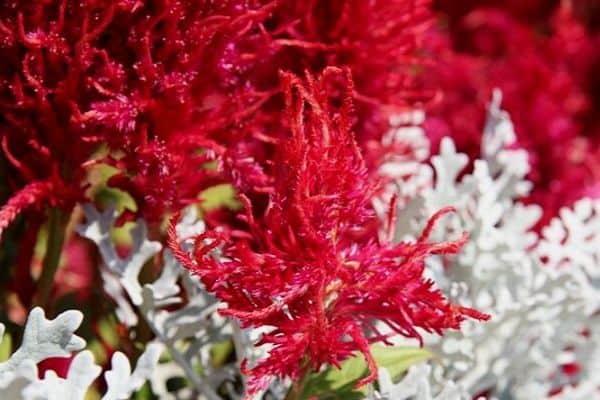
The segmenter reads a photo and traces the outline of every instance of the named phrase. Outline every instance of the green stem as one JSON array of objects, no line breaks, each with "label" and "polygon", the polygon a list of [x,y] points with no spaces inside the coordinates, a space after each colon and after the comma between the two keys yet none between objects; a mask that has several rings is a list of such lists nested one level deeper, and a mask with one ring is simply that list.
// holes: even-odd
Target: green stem
[{"label": "green stem", "polygon": [[310,374],[309,370],[307,369],[300,379],[294,382],[290,388],[284,400],[301,400],[302,398],[305,386]]},{"label": "green stem", "polygon": [[50,296],[54,281],[55,274],[58,269],[64,241],[65,237],[65,230],[68,219],[58,208],[52,208],[49,212],[48,228],[47,247],[43,262],[41,274],[37,283],[38,288],[36,304],[42,306],[46,306]]}]

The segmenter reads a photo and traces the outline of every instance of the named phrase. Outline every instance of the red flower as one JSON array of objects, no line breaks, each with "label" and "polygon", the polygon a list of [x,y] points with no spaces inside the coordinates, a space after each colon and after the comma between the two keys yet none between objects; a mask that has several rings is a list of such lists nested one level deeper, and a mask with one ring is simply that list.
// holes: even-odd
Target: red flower
[{"label": "red flower", "polygon": [[34,203],[45,204],[50,200],[68,209],[83,192],[87,164],[99,144],[108,143],[123,172],[113,182],[133,192],[142,215],[153,221],[164,211],[178,208],[210,183],[200,179],[198,153],[207,150],[206,157],[218,150],[231,178],[239,180],[249,171],[260,175],[247,177],[253,184],[264,179],[259,173],[269,156],[268,144],[279,132],[281,101],[272,98],[278,87],[278,70],[319,71],[329,65],[348,65],[356,77],[360,98],[358,127],[361,135],[381,135],[388,118],[383,104],[399,107],[424,94],[410,87],[415,50],[423,23],[428,21],[428,0],[295,2],[258,0],[206,1],[109,1],[89,0],[78,2],[59,0],[36,2],[20,0],[0,4],[0,126],[3,154],[16,174],[10,179],[15,191],[37,180],[53,186],[48,199],[42,195]]},{"label": "red flower", "polygon": [[[429,234],[436,220],[450,210],[443,210],[433,217],[416,243],[394,244],[377,239],[379,222],[371,206],[371,198],[377,187],[368,181],[368,172],[352,132],[352,85],[347,71],[347,89],[341,106],[337,106],[329,94],[331,80],[339,81],[341,71],[328,68],[318,80],[308,73],[305,82],[292,74],[283,74],[281,78],[286,96],[287,112],[291,135],[278,144],[272,170],[273,186],[266,211],[256,216],[245,196],[247,232],[209,232],[197,238],[193,259],[179,249],[172,223],[170,231],[170,246],[187,268],[199,275],[209,290],[228,305],[221,313],[238,318],[245,327],[273,327],[260,341],[258,345],[271,345],[269,356],[247,371],[250,375],[249,394],[259,391],[273,376],[297,378],[309,370],[316,370],[323,364],[337,365],[356,351],[363,352],[371,373],[357,384],[364,385],[376,379],[377,368],[368,348],[370,342],[387,342],[388,335],[380,333],[375,322],[380,321],[396,333],[421,339],[417,328],[441,334],[445,328],[458,329],[461,321],[468,317],[487,319],[486,315],[449,303],[423,274],[425,258],[431,254],[457,253],[467,237],[444,243],[428,243]],[[223,256],[216,257],[211,251],[218,247]]]},{"label": "red flower", "polygon": [[67,377],[72,361],[75,356],[73,355],[66,357],[54,357],[48,358],[38,363],[38,376],[42,380],[47,371],[53,371],[60,377],[64,379]]},{"label": "red flower", "polygon": [[[211,2],[148,1],[144,2],[87,0],[82,2],[54,1],[40,2],[18,1],[0,4],[0,57],[3,61],[0,71],[0,121],[3,154],[14,171],[10,183],[17,188],[38,182],[52,187],[47,196],[39,196],[30,203],[47,205],[50,201],[67,209],[72,206],[74,198],[64,198],[66,193],[82,196],[87,164],[100,144],[106,144],[120,159],[124,177],[132,178],[140,211],[151,220],[164,209],[180,207],[179,197],[186,198],[195,180],[193,176],[186,180],[186,185],[173,185],[167,190],[157,190],[156,185],[177,183],[184,172],[196,174],[194,155],[190,156],[183,169],[176,168],[181,157],[199,149],[201,143],[185,152],[170,139],[184,127],[188,128],[195,114],[215,119],[212,111],[223,114],[224,109],[202,105],[213,92],[223,91],[217,72],[224,42],[227,36],[268,15],[268,8],[252,7],[241,1],[221,5]],[[1,224],[10,223],[6,217]],[[22,208],[28,205],[18,201]]]}]

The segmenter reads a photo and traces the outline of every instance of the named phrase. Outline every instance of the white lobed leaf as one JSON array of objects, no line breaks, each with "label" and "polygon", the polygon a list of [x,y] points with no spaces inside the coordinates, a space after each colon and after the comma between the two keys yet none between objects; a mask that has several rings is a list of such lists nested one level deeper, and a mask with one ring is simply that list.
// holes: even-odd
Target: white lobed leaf
[{"label": "white lobed leaf", "polygon": [[[197,278],[191,276],[175,259],[169,250],[162,251],[163,266],[160,276],[154,282],[142,284],[139,280],[139,273],[144,264],[161,250],[160,244],[148,240],[145,223],[139,219],[131,230],[133,242],[129,256],[123,259],[118,256],[111,238],[110,231],[116,219],[116,214],[109,209],[102,214],[89,205],[84,207],[87,220],[79,229],[80,233],[97,244],[107,267],[102,272],[106,292],[117,304],[116,312],[119,320],[132,327],[138,323],[138,316],[142,317],[156,336],[155,340],[166,346],[178,368],[169,370],[182,371],[197,392],[201,392],[209,400],[218,399],[214,388],[221,385],[224,379],[236,380],[231,373],[224,374],[210,365],[210,348],[212,344],[231,338],[232,329],[228,321],[215,312],[218,306],[217,300],[205,291]],[[118,398],[132,389],[126,383],[135,378],[136,371],[130,376],[130,367],[123,355],[117,354],[113,360],[113,371],[106,374],[112,388],[105,400]],[[204,223],[198,220],[196,208],[188,207],[176,228],[184,250],[191,251],[194,237],[204,231]],[[151,385],[162,392],[163,387],[153,377]],[[202,366],[202,373],[197,372],[197,366]],[[181,293],[180,287],[184,288],[185,293]],[[167,368],[161,365],[160,370]]]},{"label": "white lobed leaf", "polygon": [[398,205],[402,206],[406,204],[407,199],[414,197],[425,188],[430,186],[432,181],[432,171],[425,163],[429,155],[429,142],[421,125],[424,117],[422,110],[404,113],[390,120],[391,129],[382,137],[382,147],[386,149],[396,149],[400,151],[388,151],[377,169],[377,173],[384,183],[382,190],[373,200],[374,207],[378,214],[384,216],[388,211],[392,196],[397,196]]},{"label": "white lobed leaf", "polygon": [[[111,207],[101,213],[91,205],[87,204],[82,207],[87,221],[76,229],[80,235],[89,239],[96,243],[106,266],[110,272],[116,276],[127,293],[133,304],[140,305],[142,300],[141,295],[142,289],[138,277],[144,264],[160,251],[162,247],[160,243],[148,240],[146,223],[139,219],[130,231],[132,242],[132,248],[128,255],[123,258],[119,256],[111,237],[111,230],[116,220],[117,216],[115,208]],[[130,317],[130,314],[127,310],[120,313],[125,318]],[[132,322],[131,317],[122,322]],[[111,290],[108,295],[114,295],[115,291]],[[120,299],[115,298],[118,304]]]},{"label": "white lobed leaf", "polygon": [[123,353],[119,352],[114,353],[111,360],[112,368],[104,374],[107,385],[107,391],[101,400],[121,400],[130,398],[131,394],[140,389],[146,380],[150,379],[159,359],[163,346],[159,343],[150,343],[147,347],[138,360],[135,369],[132,374],[129,361]]},{"label": "white lobed leaf", "polygon": [[7,371],[0,375],[0,392],[8,399],[20,399],[23,391],[31,382],[36,380],[38,376],[37,364],[30,360],[23,360],[16,368],[11,371]]},{"label": "white lobed leaf", "polygon": [[512,122],[508,113],[501,109],[502,97],[502,93],[499,89],[495,89],[492,95],[492,99],[488,107],[488,113],[485,126],[483,132],[483,136],[481,153],[484,160],[492,160],[498,156],[500,152],[504,151],[505,147],[514,143],[516,138]]},{"label": "white lobed leaf", "polygon": [[405,377],[399,383],[395,384],[392,381],[388,371],[384,368],[380,368],[378,381],[379,387],[378,393],[375,398],[383,400],[469,400],[470,396],[463,390],[453,382],[449,381],[445,383],[437,395],[433,395],[434,390],[430,383],[431,368],[428,364],[422,363],[411,367]]},{"label": "white lobed leaf", "polygon": [[[73,333],[81,323],[82,313],[72,310],[64,312],[53,320],[47,320],[42,309],[36,306],[30,313],[26,322],[22,345],[6,362],[1,364],[0,381],[0,398],[32,400],[84,400],[88,389],[103,370],[94,361],[92,353],[87,350],[79,352],[71,361],[65,378],[61,378],[52,370],[46,371],[42,379],[38,378],[37,363],[49,358],[70,356],[72,352],[80,350],[85,346],[85,341]],[[151,377],[163,347],[160,343],[150,343],[139,358],[135,369],[132,374],[129,362],[124,354],[118,352],[113,355],[113,369],[105,374],[108,390],[103,400],[127,399]],[[0,332],[4,326],[0,324]]]},{"label": "white lobed leaf", "polygon": [[77,354],[72,361],[65,379],[58,377],[54,371],[50,370],[46,372],[43,379],[39,380],[34,380],[23,390],[22,394],[24,400],[83,400],[89,387],[93,382],[101,373],[101,368],[95,364],[93,356],[90,351],[84,351]]},{"label": "white lobed leaf", "polygon": [[31,362],[35,364],[47,358],[54,357],[67,357],[74,351],[81,350],[85,345],[85,341],[74,333],[81,323],[83,316],[81,312],[74,310],[65,311],[52,320],[45,319],[44,311],[41,308],[37,307],[30,312],[25,326],[25,330],[22,343],[18,350],[6,361],[0,364],[0,380],[2,380],[2,375],[10,372],[14,373],[24,361]]},{"label": "white lobed leaf", "polygon": [[117,307],[115,312],[119,321],[129,327],[136,326],[138,323],[138,316],[128,300],[122,285],[118,277],[106,268],[101,268],[100,271],[103,282],[103,287],[105,291],[115,302]]},{"label": "white lobed leaf", "polygon": [[[565,353],[571,357],[566,362],[576,362],[579,367],[579,372],[575,377],[558,372],[556,377],[557,385],[568,383],[568,388],[556,398],[572,399],[595,398],[591,393],[600,398],[600,344],[600,268],[600,200],[584,199],[578,201],[571,207],[562,208],[559,213],[542,232],[542,237],[536,251],[540,258],[545,261],[545,268],[568,270],[576,279],[581,296],[585,299],[585,310],[579,314],[581,319],[567,338],[567,348],[571,350]],[[581,335],[584,330],[587,335]]]},{"label": "white lobed leaf", "polygon": [[[429,216],[444,206],[453,206],[458,211],[439,222],[431,240],[442,241],[464,232],[470,233],[470,239],[458,256],[428,260],[428,273],[454,302],[475,308],[493,316],[488,323],[466,321],[460,331],[446,332],[442,338],[427,337],[428,346],[440,356],[441,365],[435,367],[436,382],[432,387],[439,388],[440,381],[453,380],[472,395],[487,391],[500,398],[521,399],[543,398],[539,393],[547,393],[569,382],[558,371],[565,360],[576,360],[584,365],[583,371],[591,371],[589,365],[600,365],[591,361],[594,336],[585,339],[580,333],[585,328],[594,333],[593,321],[586,317],[591,309],[597,310],[600,303],[600,286],[594,274],[600,274],[598,209],[584,200],[572,209],[561,210],[561,219],[554,221],[544,232],[540,242],[532,229],[542,215],[539,206],[521,204],[518,200],[532,188],[526,178],[529,168],[526,151],[504,149],[516,138],[508,114],[500,109],[500,94],[496,92],[490,106],[482,143],[482,159],[474,161],[472,173],[463,174],[469,158],[465,155],[458,153],[451,139],[443,138],[439,154],[431,158],[436,177],[434,185],[409,201],[408,206],[399,208],[395,236],[396,241],[419,235]],[[582,377],[590,380],[591,373]]]}]

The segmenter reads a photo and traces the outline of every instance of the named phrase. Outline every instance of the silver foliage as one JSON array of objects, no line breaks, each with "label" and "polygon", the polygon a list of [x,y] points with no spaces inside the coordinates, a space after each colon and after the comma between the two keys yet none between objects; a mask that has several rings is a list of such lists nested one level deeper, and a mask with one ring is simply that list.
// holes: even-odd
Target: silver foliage
[{"label": "silver foliage", "polygon": [[[69,367],[66,378],[61,378],[52,370],[46,371],[42,379],[38,378],[37,363],[49,358],[70,356],[72,352],[79,351],[85,347],[85,341],[74,333],[81,323],[83,316],[79,311],[71,310],[64,312],[52,320],[46,319],[42,308],[36,307],[30,313],[27,320],[22,344],[10,357],[6,362],[0,364],[0,388],[2,398],[32,400],[83,400],[89,388],[101,373],[101,368],[95,364],[91,351],[81,351],[73,359]],[[162,351],[162,344],[150,343],[140,357],[133,372],[126,356],[119,352],[114,353],[112,360],[112,370],[105,373],[107,391],[102,400],[117,400],[128,399],[132,393],[139,389],[151,375]],[[0,331],[4,331],[4,326],[0,323]]]},{"label": "silver foliage", "polygon": [[[459,255],[451,258],[430,258],[427,272],[453,301],[490,314],[493,320],[486,323],[467,321],[460,332],[448,332],[442,337],[426,337],[426,345],[440,356],[435,362],[413,366],[399,383],[393,383],[387,370],[380,369],[377,387],[370,390],[369,400],[467,400],[477,393],[488,392],[496,400],[579,400],[600,398],[600,206],[600,202],[584,198],[570,208],[564,208],[538,236],[532,229],[542,214],[539,207],[518,202],[532,188],[526,177],[529,171],[526,151],[508,149],[516,137],[508,114],[500,109],[501,95],[496,91],[490,104],[482,141],[481,156],[467,173],[468,157],[458,152],[450,138],[442,139],[440,153],[431,159],[431,168],[426,162],[430,149],[420,127],[421,113],[407,114],[392,122],[394,127],[384,138],[384,146],[400,145],[405,141],[411,145],[411,156],[391,155],[380,165],[379,174],[388,180],[385,189],[374,201],[376,210],[383,216],[395,191],[399,198],[394,240],[399,241],[419,235],[428,218],[442,207],[453,206],[457,213],[447,216],[437,227],[431,240],[442,241],[468,231],[471,238]],[[108,388],[101,400],[128,399],[148,380],[153,393],[163,399],[220,399],[224,390],[230,399],[242,399],[244,379],[238,368],[243,357],[251,362],[262,357],[252,345],[261,336],[259,331],[244,331],[234,322],[221,317],[216,311],[221,305],[205,291],[198,279],[188,273],[160,243],[149,240],[145,223],[139,219],[131,230],[132,247],[126,258],[118,255],[111,233],[118,214],[113,207],[101,212],[89,205],[84,206],[86,220],[77,231],[97,245],[104,263],[100,271],[105,291],[115,302],[117,319],[130,328],[136,327],[142,319],[155,336],[133,368],[125,355],[117,351],[111,358],[111,369],[103,374]],[[74,358],[65,379],[49,371],[39,380],[37,363],[51,357],[65,357],[85,348],[85,341],[75,334],[83,317],[79,311],[68,311],[49,321],[42,310],[35,307],[28,316],[22,345],[6,362],[0,363],[0,390],[3,397],[30,400],[80,400],[102,372],[89,351],[80,351]],[[193,237],[205,230],[194,208],[189,208],[176,229],[184,250],[191,250]],[[212,365],[210,352],[215,343],[232,340],[236,359],[219,368]],[[140,274],[145,265],[156,259],[162,260],[161,274],[152,282],[140,282]],[[190,384],[175,393],[167,391],[166,380],[184,376]],[[269,389],[276,399],[284,397],[285,385],[278,381]],[[566,374],[561,366],[576,363],[577,373]],[[159,363],[160,354],[166,349],[170,360]],[[560,388],[561,392],[550,397],[547,393]],[[0,338],[5,327],[0,324]]]},{"label": "silver foliage", "polygon": [[106,372],[104,376],[107,383],[108,390],[102,398],[102,400],[117,400],[129,398],[135,391],[139,390],[146,381],[151,378],[163,348],[162,344],[156,343],[150,343],[143,354],[138,358],[136,366],[133,373],[128,359],[123,353],[119,352],[114,353],[111,360],[112,369]]},{"label": "silver foliage", "polygon": [[66,378],[58,377],[54,371],[50,370],[46,372],[44,378],[40,380],[36,379],[31,382],[22,392],[23,398],[27,400],[45,400],[84,399],[86,393],[88,388],[101,373],[101,368],[95,364],[92,353],[88,351],[83,351],[76,355],[72,361]]},{"label": "silver foliage", "polygon": [[576,330],[567,338],[570,351],[565,355],[564,363],[577,363],[579,371],[575,374],[558,374],[559,383],[568,383],[567,388],[552,398],[564,400],[595,399],[600,397],[600,326],[600,200],[581,199],[571,208],[562,208],[559,213],[542,232],[542,238],[536,250],[540,258],[545,259],[548,268],[566,269],[574,276],[578,283],[580,291],[585,300],[585,308]]},{"label": "silver foliage", "polygon": [[[448,332],[442,339],[428,338],[429,346],[440,355],[441,367],[435,367],[436,381],[452,380],[473,395],[487,390],[502,399],[544,399],[550,390],[569,384],[573,378],[560,375],[560,365],[574,361],[587,365],[600,365],[597,361],[589,360],[597,347],[593,334],[588,338],[581,335],[582,328],[595,333],[599,326],[591,316],[598,310],[599,236],[600,229],[597,204],[591,205],[589,200],[583,200],[573,208],[561,211],[561,217],[544,230],[541,240],[532,229],[542,213],[538,206],[521,204],[518,200],[529,192],[531,185],[526,179],[529,168],[526,151],[506,149],[516,138],[508,114],[500,109],[501,96],[497,91],[490,105],[482,142],[482,158],[474,162],[472,172],[464,174],[469,158],[457,152],[451,138],[443,139],[439,155],[432,158],[435,183],[400,209],[396,229],[396,240],[418,235],[428,217],[441,208],[451,206],[456,208],[456,213],[445,218],[431,240],[445,240],[466,231],[470,233],[470,240],[459,255],[451,259],[433,258],[428,265],[428,272],[452,300],[490,314],[493,319],[487,323],[467,322],[461,332]],[[581,378],[586,385],[591,375],[583,376],[588,368],[584,366]],[[571,349],[575,347],[584,350],[577,354]]]},{"label": "silver foliage", "polygon": [[383,190],[373,200],[374,207],[380,215],[384,215],[388,210],[388,204],[393,196],[397,196],[399,207],[405,206],[407,200],[416,196],[425,188],[431,186],[432,178],[431,169],[424,164],[430,155],[429,148],[429,142],[421,125],[424,119],[424,113],[420,111],[412,111],[390,119],[391,129],[383,136],[381,144],[387,151],[381,163],[378,168],[377,173],[384,183]]},{"label": "silver foliage", "polygon": [[[118,319],[129,326],[138,325],[138,316],[142,317],[155,335],[157,341],[166,347],[175,365],[160,365],[150,379],[152,389],[163,399],[185,396],[196,397],[199,393],[204,399],[218,400],[217,389],[224,386],[232,398],[241,398],[241,394],[234,390],[233,382],[240,379],[239,364],[250,342],[245,332],[238,331],[231,323],[216,312],[220,304],[204,290],[198,279],[190,274],[179,264],[168,250],[163,250],[161,274],[154,282],[143,284],[139,280],[139,274],[143,266],[161,251],[160,243],[148,240],[145,222],[139,219],[131,230],[132,246],[129,257],[120,258],[109,233],[117,218],[117,214],[113,207],[101,212],[87,204],[84,208],[86,222],[77,229],[81,235],[95,242],[100,250],[105,265],[102,271],[106,293],[116,302]],[[182,247],[188,250],[191,246],[191,238],[204,231],[204,223],[199,220],[194,208],[188,208],[177,228],[178,237],[183,240]],[[238,361],[219,368],[212,367],[210,360],[210,349],[212,345],[230,339],[234,341]],[[191,388],[184,388],[178,393],[167,393],[164,381],[175,376],[184,376],[191,384]]]},{"label": "silver foliage", "polygon": [[30,313],[27,320],[22,344],[16,352],[6,361],[0,364],[0,381],[8,374],[14,374],[24,363],[29,362],[36,364],[43,360],[53,357],[65,357],[70,356],[71,352],[83,349],[85,345],[85,341],[74,333],[81,323],[83,318],[82,312],[71,310],[62,313],[52,320],[46,319],[44,312],[40,307],[36,307]]},{"label": "silver foliage", "polygon": [[431,386],[431,366],[425,363],[412,366],[400,382],[394,384],[388,372],[384,367],[379,370],[378,385],[378,390],[370,396],[371,400],[469,400],[470,396],[460,387],[453,382],[449,381],[444,383],[438,393],[434,394],[435,389]]},{"label": "silver foliage", "polygon": [[[8,360],[0,364],[0,391],[9,398],[18,399],[22,397],[22,393],[31,383],[37,381],[37,363],[48,358],[69,356],[71,352],[83,349],[85,345],[85,341],[74,333],[81,323],[83,316],[81,312],[73,310],[64,312],[52,320],[46,320],[43,309],[36,307],[29,314],[25,327],[22,344],[11,356]],[[0,331],[4,333],[4,325],[0,324]]]}]

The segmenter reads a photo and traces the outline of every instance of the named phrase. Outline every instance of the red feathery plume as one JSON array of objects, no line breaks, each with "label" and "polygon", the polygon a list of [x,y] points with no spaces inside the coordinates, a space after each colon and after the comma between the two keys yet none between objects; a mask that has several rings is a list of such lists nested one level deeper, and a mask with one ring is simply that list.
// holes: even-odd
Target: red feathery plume
[{"label": "red feathery plume", "polygon": [[0,210],[0,238],[4,231],[21,212],[44,201],[52,195],[53,187],[49,182],[41,181],[43,182],[37,181],[30,183],[13,195],[5,205]]},{"label": "red feathery plume", "polygon": [[[371,198],[376,188],[368,179],[368,172],[352,132],[353,90],[348,71],[344,74],[329,67],[318,79],[307,73],[305,81],[288,72],[281,76],[285,93],[290,136],[278,143],[272,170],[273,187],[266,210],[258,215],[246,197],[241,197],[246,209],[245,220],[249,229],[244,233],[211,231],[197,237],[193,258],[179,249],[173,222],[170,229],[170,246],[183,264],[200,277],[208,289],[228,306],[220,312],[238,319],[246,327],[273,327],[260,341],[259,345],[271,345],[269,356],[250,369],[249,394],[259,391],[273,376],[298,378],[309,370],[317,370],[323,363],[337,366],[356,351],[363,353],[371,373],[357,384],[364,385],[376,379],[377,368],[367,346],[373,342],[387,342],[388,334],[381,333],[377,321],[385,324],[395,333],[420,339],[419,329],[440,334],[445,329],[457,329],[465,318],[487,319],[486,315],[450,303],[423,275],[425,258],[430,255],[457,253],[467,238],[441,243],[428,243],[429,235],[436,221],[450,210],[445,209],[433,216],[419,239],[413,243],[394,244],[380,241],[377,234],[378,219],[371,206]],[[338,81],[341,76],[348,80],[342,104],[333,101],[329,94],[331,79]],[[212,251],[218,248],[219,257]]]},{"label": "red feathery plume", "polygon": [[[31,182],[58,178],[60,185],[81,196],[90,162],[99,146],[108,143],[109,159],[101,159],[121,169],[111,183],[134,194],[142,215],[152,221],[168,210],[176,210],[217,179],[229,179],[258,188],[269,185],[263,171],[272,151],[271,145],[283,130],[280,124],[281,99],[278,95],[278,70],[319,72],[328,65],[348,66],[355,76],[357,97],[357,135],[366,137],[379,135],[384,132],[389,111],[421,98],[426,94],[412,86],[416,50],[424,26],[429,21],[428,0],[404,0],[359,2],[347,0],[298,2],[257,0],[203,1],[152,0],[148,1],[52,0],[41,2],[19,0],[0,3],[0,130],[3,156],[9,161],[13,173],[10,184],[16,191]],[[205,172],[207,161],[217,160],[223,171]],[[59,199],[60,193],[51,193],[52,200],[68,208],[74,199]]]}]

